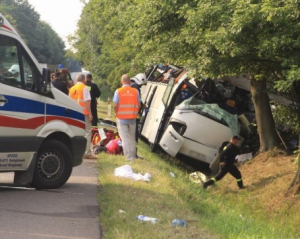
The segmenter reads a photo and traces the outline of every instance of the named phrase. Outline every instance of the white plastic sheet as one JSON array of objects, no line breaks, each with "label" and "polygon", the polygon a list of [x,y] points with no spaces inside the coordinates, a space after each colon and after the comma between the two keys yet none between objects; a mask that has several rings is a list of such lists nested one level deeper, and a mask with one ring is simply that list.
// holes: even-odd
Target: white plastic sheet
[{"label": "white plastic sheet", "polygon": [[139,173],[137,175],[135,172],[134,174],[130,165],[124,165],[119,167],[114,170],[114,174],[116,177],[120,177],[129,178],[133,179],[137,181],[141,180],[144,181],[150,181],[151,176],[150,173],[146,173],[143,175]]},{"label": "white plastic sheet", "polygon": [[244,162],[252,159],[253,157],[252,153],[248,153],[244,154],[241,154],[236,156],[236,158],[239,163],[243,163]]}]

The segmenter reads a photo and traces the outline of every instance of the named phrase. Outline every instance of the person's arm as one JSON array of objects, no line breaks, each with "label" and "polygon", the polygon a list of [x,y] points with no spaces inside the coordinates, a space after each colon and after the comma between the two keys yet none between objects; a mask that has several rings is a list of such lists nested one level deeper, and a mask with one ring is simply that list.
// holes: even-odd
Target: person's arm
[{"label": "person's arm", "polygon": [[140,111],[142,104],[140,96],[140,90],[136,90],[138,91],[138,113]]},{"label": "person's arm", "polygon": [[119,103],[114,102],[114,108],[115,116],[118,112],[119,106]]},{"label": "person's arm", "polygon": [[101,93],[97,85],[95,83],[94,85],[94,96],[97,98],[99,98],[101,94]]},{"label": "person's arm", "polygon": [[85,107],[88,112],[88,114],[89,116],[91,122],[93,118],[91,111],[91,98],[89,90],[87,86],[84,89],[83,94],[85,106]]},{"label": "person's arm", "polygon": [[225,166],[227,164],[227,160],[228,156],[227,157],[228,152],[227,154],[228,148],[224,149],[220,154],[220,164],[221,166]]},{"label": "person's arm", "polygon": [[85,108],[88,112],[88,114],[89,116],[91,122],[93,118],[91,111],[91,100],[86,101],[84,102],[85,104]]},{"label": "person's arm", "polygon": [[119,107],[119,100],[118,91],[116,90],[114,94],[113,100],[114,104],[113,108],[114,107],[115,116],[117,114]]}]

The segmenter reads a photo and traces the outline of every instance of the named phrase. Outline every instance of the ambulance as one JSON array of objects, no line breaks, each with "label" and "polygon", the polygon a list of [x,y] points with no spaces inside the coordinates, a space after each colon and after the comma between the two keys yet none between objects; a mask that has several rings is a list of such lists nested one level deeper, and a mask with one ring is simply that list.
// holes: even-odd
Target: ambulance
[{"label": "ambulance", "polygon": [[85,122],[82,108],[65,94],[53,87],[50,81],[50,70],[42,67],[33,55],[27,46],[13,27],[0,12],[0,172],[14,172],[14,184],[22,186],[32,186],[41,189],[59,188],[66,183],[72,172],[73,167],[80,165],[86,148],[85,129]]}]

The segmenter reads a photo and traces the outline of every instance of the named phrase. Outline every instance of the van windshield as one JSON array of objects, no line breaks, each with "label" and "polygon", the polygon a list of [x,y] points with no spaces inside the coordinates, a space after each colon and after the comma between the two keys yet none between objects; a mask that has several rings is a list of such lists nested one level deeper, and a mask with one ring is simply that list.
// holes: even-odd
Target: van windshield
[{"label": "van windshield", "polygon": [[221,108],[220,108],[218,104],[208,104],[204,101],[200,99],[195,97],[192,97],[184,101],[176,107],[176,109],[185,110],[191,110],[196,113],[200,114],[213,120],[229,127],[234,135],[238,134],[238,118],[236,114],[232,114],[225,110]]}]

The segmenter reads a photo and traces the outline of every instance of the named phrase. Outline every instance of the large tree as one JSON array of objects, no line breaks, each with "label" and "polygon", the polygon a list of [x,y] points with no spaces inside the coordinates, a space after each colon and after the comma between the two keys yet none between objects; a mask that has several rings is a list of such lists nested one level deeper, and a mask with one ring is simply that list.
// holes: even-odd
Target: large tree
[{"label": "large tree", "polygon": [[101,78],[110,85],[113,90],[120,84],[120,76],[125,73],[134,74],[135,67],[132,61],[137,53],[137,49],[128,39],[128,31],[131,27],[130,20],[132,16],[127,14],[131,11],[129,10],[133,5],[131,1],[111,0],[91,0],[85,7],[78,25],[78,30],[73,36],[69,38],[70,42],[77,51],[75,53],[76,59],[80,61],[85,69],[87,69],[95,74],[97,78]]},{"label": "large tree", "polygon": [[198,2],[198,6],[191,8],[187,8],[181,13],[187,18],[187,22],[182,30],[182,39],[192,45],[196,46],[196,50],[190,59],[186,61],[199,72],[205,73],[215,77],[243,75],[250,81],[252,95],[256,113],[256,117],[260,142],[260,151],[266,151],[271,149],[278,144],[278,137],[275,130],[275,126],[270,107],[267,89],[267,80],[274,80],[272,73],[276,71],[280,65],[274,58],[275,57],[262,46],[265,37],[264,32],[270,30],[273,26],[268,26],[267,20],[260,11],[262,7],[261,3],[253,3],[250,1],[220,1],[206,0]]},{"label": "large tree", "polygon": [[114,89],[119,82],[119,77],[126,72],[133,72],[140,69],[144,65],[161,62],[168,62],[187,67],[196,77],[201,74],[214,77],[244,75],[250,82],[252,94],[256,112],[261,152],[269,150],[278,145],[278,139],[269,102],[268,92],[277,80],[285,81],[291,62],[298,66],[298,59],[296,55],[298,47],[298,30],[294,31],[297,27],[299,2],[290,0],[285,1],[255,0],[246,1],[242,0],[225,1],[211,0],[153,0],[149,1],[143,0],[91,0],[86,6],[79,25],[79,29],[75,37],[75,46],[78,50],[77,56],[82,60],[83,64],[98,69],[98,73],[102,75]]},{"label": "large tree", "polygon": [[62,39],[58,35],[51,27],[49,24],[40,20],[40,16],[30,4],[27,0],[22,1],[6,0],[2,0],[0,6],[0,12],[5,15],[24,40],[39,62],[44,63],[55,64],[64,63],[65,59],[65,45]]}]

